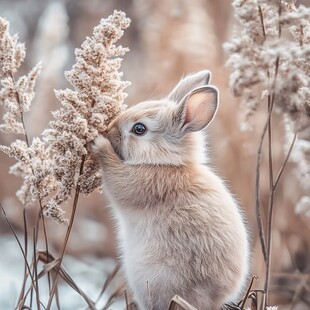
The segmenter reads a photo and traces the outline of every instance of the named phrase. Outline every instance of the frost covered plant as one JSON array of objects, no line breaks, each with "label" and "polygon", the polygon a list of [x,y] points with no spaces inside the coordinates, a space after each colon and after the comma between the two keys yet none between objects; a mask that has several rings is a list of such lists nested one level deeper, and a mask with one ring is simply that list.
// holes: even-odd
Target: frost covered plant
[{"label": "frost covered plant", "polygon": [[130,21],[124,13],[115,11],[113,15],[101,20],[100,24],[94,28],[93,35],[85,40],[80,49],[75,50],[76,62],[71,70],[66,73],[66,78],[75,89],[59,90],[55,92],[62,105],[60,109],[52,113],[55,119],[50,122],[50,129],[45,130],[43,137],[45,142],[51,149],[53,164],[53,175],[57,182],[56,194],[51,198],[46,207],[46,214],[50,216],[49,211],[59,208],[62,203],[71,197],[72,190],[76,189],[80,193],[89,194],[101,185],[99,169],[93,157],[88,152],[86,147],[88,142],[92,141],[97,135],[104,133],[108,125],[125,106],[123,103],[126,96],[124,89],[129,83],[121,80],[123,74],[118,71],[121,65],[122,57],[128,49],[114,45],[123,35],[123,30],[129,26]]},{"label": "frost covered plant", "polygon": [[[255,190],[255,198],[256,216],[260,241],[265,265],[264,291],[261,309],[265,309],[268,304],[268,299],[270,278],[272,227],[275,195],[276,189],[288,159],[298,162],[298,171],[302,186],[309,189],[310,183],[310,67],[309,59],[310,53],[310,9],[303,6],[296,7],[294,0],[234,0],[233,4],[235,11],[235,16],[243,29],[237,34],[224,46],[230,55],[228,63],[233,69],[230,79],[230,86],[235,96],[240,97],[245,113],[243,128],[250,128],[249,121],[251,114],[255,113],[259,106],[265,106],[267,117],[259,142],[257,154]],[[273,149],[272,132],[273,127],[272,116],[275,112],[282,116],[286,133],[286,156],[280,169],[276,173],[273,163]],[[269,168],[269,194],[266,224],[262,219],[260,207],[260,166],[263,143],[265,136],[269,140],[267,145]],[[300,212],[306,213],[305,209],[309,208],[309,201],[308,197],[303,197],[296,208]]]},{"label": "frost covered plant", "polygon": [[[0,145],[0,149],[8,155],[16,159],[17,163],[10,168],[11,173],[23,178],[23,184],[21,188],[17,193],[18,198],[25,204],[31,201],[30,197],[39,200],[41,206],[45,201],[52,186],[51,179],[51,160],[43,142],[38,138],[34,139],[30,144],[25,128],[24,119],[24,114],[29,111],[33,99],[35,94],[34,89],[36,80],[41,70],[41,63],[38,64],[26,75],[16,78],[16,74],[25,58],[25,48],[24,44],[19,42],[17,35],[11,36],[9,32],[9,22],[0,17],[0,83],[1,87],[0,92],[0,104],[4,107],[5,111],[3,118],[4,123],[0,125],[0,131],[7,133],[19,134],[23,136],[23,140],[17,139],[9,146]],[[62,214],[55,214],[59,221],[64,221]]]},{"label": "frost covered plant", "polygon": [[[29,200],[29,192],[33,199],[39,199],[43,213],[59,222],[66,222],[61,205],[70,198],[74,189],[77,197],[80,193],[89,194],[100,186],[100,178],[99,169],[87,148],[87,143],[91,141],[99,134],[103,134],[109,123],[126,107],[123,103],[126,96],[124,89],[130,83],[122,81],[122,75],[119,71],[123,56],[128,49],[114,45],[122,36],[124,31],[129,25],[130,21],[123,12],[114,11],[113,15],[101,20],[99,25],[94,28],[93,35],[85,40],[80,49],[75,49],[76,62],[70,71],[66,72],[66,77],[74,89],[68,89],[55,91],[57,97],[63,106],[53,113],[54,118],[42,135],[42,139],[36,138],[28,146],[28,137],[25,142],[17,140],[8,147],[1,146],[2,151],[17,159],[18,163],[11,168],[11,172],[22,177],[24,182],[18,193],[19,198],[26,204]],[[29,100],[33,98],[33,88],[35,79],[39,70],[37,65],[27,77],[20,78],[22,82],[15,83],[11,74],[17,70],[25,56],[24,46],[17,42],[17,37],[8,37],[12,39],[1,39],[0,59],[4,74],[8,72],[9,83],[6,76],[2,81],[4,89],[1,93],[1,102],[15,118],[20,115],[20,111],[25,111],[29,109],[30,104]],[[7,131],[26,134],[23,124],[17,121],[11,125],[8,122],[2,126]],[[8,36],[8,22],[1,18],[0,38]],[[21,110],[20,103],[25,107]]]},{"label": "frost covered plant", "polygon": [[7,110],[3,117],[4,124],[0,124],[0,129],[2,132],[19,134],[25,134],[23,122],[23,113],[29,111],[30,106],[34,96],[34,88],[37,77],[41,70],[41,65],[37,64],[30,72],[29,75],[21,76],[17,81],[15,75],[25,58],[25,48],[24,44],[19,42],[17,35],[11,36],[9,32],[9,22],[0,17],[0,86],[0,104]]},{"label": "frost covered plant", "polygon": [[298,133],[296,142],[289,159],[297,163],[297,170],[301,184],[306,190],[310,190],[310,64],[309,60],[310,54],[310,8],[302,6],[296,7],[293,0],[235,0],[233,4],[235,11],[235,15],[242,27],[241,35],[237,35],[225,46],[230,55],[228,63],[233,69],[230,79],[230,85],[235,95],[241,97],[245,113],[245,128],[249,127],[249,116],[255,112],[259,105],[266,104],[270,114],[274,111],[283,115],[285,121],[286,137],[286,152],[288,150],[294,134]]}]

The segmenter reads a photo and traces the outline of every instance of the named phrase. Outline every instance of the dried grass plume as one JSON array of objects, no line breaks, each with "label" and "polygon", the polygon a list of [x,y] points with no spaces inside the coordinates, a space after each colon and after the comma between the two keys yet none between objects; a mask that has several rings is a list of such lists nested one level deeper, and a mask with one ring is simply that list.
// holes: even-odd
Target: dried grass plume
[{"label": "dried grass plume", "polygon": [[5,123],[0,127],[3,131],[25,134],[25,141],[16,140],[9,146],[1,146],[1,150],[10,156],[16,158],[17,162],[9,171],[23,178],[23,184],[18,193],[19,199],[25,204],[30,202],[29,192],[32,199],[38,199],[45,215],[59,222],[67,222],[63,215],[61,205],[71,197],[73,190],[88,195],[100,186],[101,180],[99,169],[86,147],[88,142],[92,141],[98,134],[104,133],[108,125],[125,107],[123,103],[126,96],[124,89],[130,84],[122,80],[122,72],[119,72],[123,56],[128,49],[121,46],[116,46],[116,42],[122,37],[124,31],[129,25],[130,21],[123,12],[114,11],[107,19],[102,19],[99,25],[95,27],[92,36],[86,38],[81,47],[75,51],[76,61],[71,70],[64,74],[74,89],[68,89],[55,91],[56,97],[60,100],[62,107],[53,113],[54,118],[42,135],[42,139],[36,138],[29,144],[23,122],[24,112],[28,111],[34,95],[34,84],[40,69],[39,64],[26,76],[22,77],[15,83],[14,76],[25,57],[25,50],[24,45],[18,42],[17,36],[11,37],[8,32],[9,23],[5,19],[0,19],[0,66],[4,75],[1,81],[2,87],[0,94],[0,102],[8,111],[4,118]]},{"label": "dried grass plume", "polygon": [[[251,127],[249,120],[250,116],[257,110],[259,105],[265,105],[270,114],[272,110],[283,116],[286,135],[285,153],[287,153],[294,136],[297,131],[297,139],[289,160],[296,162],[297,167],[296,171],[302,186],[308,192],[310,188],[310,61],[310,8],[302,5],[295,6],[295,1],[285,0],[246,0],[235,0],[233,4],[235,11],[235,15],[242,28],[241,32],[236,33],[230,42],[226,43],[225,48],[230,55],[228,63],[233,69],[230,79],[230,86],[236,96],[240,96],[245,113],[245,118],[243,124],[243,128],[247,129]],[[305,208],[307,199],[303,199],[302,204],[296,209],[306,211]]]}]

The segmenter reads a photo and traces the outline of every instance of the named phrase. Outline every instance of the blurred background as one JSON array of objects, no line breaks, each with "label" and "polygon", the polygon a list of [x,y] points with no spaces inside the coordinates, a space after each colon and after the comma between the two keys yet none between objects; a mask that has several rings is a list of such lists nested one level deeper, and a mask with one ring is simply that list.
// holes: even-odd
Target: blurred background
[{"label": "blurred background", "polygon": [[[228,88],[229,68],[224,66],[227,58],[221,45],[230,38],[236,26],[230,1],[194,0],[87,0],[42,1],[38,0],[0,0],[0,15],[11,22],[11,33],[18,33],[21,41],[26,42],[27,54],[26,60],[20,73],[25,74],[38,60],[43,60],[43,69],[36,86],[36,95],[31,112],[26,117],[27,131],[31,137],[38,136],[47,125],[51,117],[51,112],[60,106],[52,90],[70,87],[64,77],[64,71],[70,69],[74,61],[74,48],[80,45],[102,17],[107,17],[116,9],[123,10],[132,21],[120,43],[130,48],[123,61],[124,78],[133,84],[126,89],[129,95],[126,102],[129,106],[148,98],[158,98],[168,93],[184,74],[204,69],[212,71],[212,84],[219,88],[221,96],[219,114],[209,129],[209,139],[211,163],[236,195],[245,214],[252,240],[252,274],[260,277],[254,284],[254,288],[263,288],[264,264],[259,243],[255,217],[255,166],[258,141],[266,116],[263,111],[258,110],[252,118],[253,130],[249,132],[240,131],[240,125],[242,112],[237,99],[233,97]],[[294,211],[295,204],[303,194],[294,173],[294,166],[289,164],[278,187],[276,198],[273,233],[271,302],[283,309],[310,309],[310,276],[310,219]],[[76,217],[67,250],[65,265],[79,284],[90,292],[99,292],[105,278],[115,264],[116,250],[112,223],[106,208],[106,199],[97,193],[88,197],[80,199]],[[10,230],[1,213],[0,222],[0,309],[9,309],[14,304],[20,288],[20,279],[23,268],[23,260]],[[14,163],[0,152],[0,199],[17,233],[23,235],[22,207],[14,195],[21,183],[19,179],[8,174],[9,166]],[[66,228],[51,221],[47,221],[51,252],[58,256]],[[283,120],[279,117],[274,120],[278,125],[274,133],[274,154],[275,168],[279,168],[283,161]],[[263,155],[261,182],[261,201],[265,220],[269,193],[267,157]],[[15,137],[0,134],[0,144],[8,145]],[[37,210],[28,210],[29,221],[35,217]],[[75,295],[69,289],[66,294],[68,299]],[[65,208],[70,215],[70,203]],[[113,309],[122,309],[115,305]]]}]

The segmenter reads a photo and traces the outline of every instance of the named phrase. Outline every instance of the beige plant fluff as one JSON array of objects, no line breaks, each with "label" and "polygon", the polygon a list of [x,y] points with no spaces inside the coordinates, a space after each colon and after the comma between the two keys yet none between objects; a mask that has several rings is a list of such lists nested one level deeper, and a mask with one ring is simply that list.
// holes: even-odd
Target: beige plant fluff
[{"label": "beige plant fluff", "polygon": [[247,233],[239,207],[222,181],[205,162],[204,131],[215,115],[218,103],[218,93],[216,88],[207,85],[210,76],[208,71],[201,71],[182,80],[166,99],[142,102],[120,114],[109,126],[106,138],[101,136],[95,140],[93,150],[101,166],[103,175],[103,185],[111,203],[112,210],[118,225],[118,235],[123,268],[130,288],[141,310],[151,309],[158,310],[168,309],[170,301],[175,294],[182,297],[195,307],[202,310],[219,310],[223,304],[237,300],[245,284],[248,272],[249,247]]},{"label": "beige plant fluff", "polygon": [[9,22],[0,17],[0,65],[1,75],[0,102],[7,111],[4,117],[4,124],[0,125],[0,130],[11,133],[24,134],[24,140],[16,140],[9,146],[0,146],[1,150],[18,161],[9,171],[22,178],[24,183],[16,195],[24,205],[37,199],[45,215],[61,223],[66,223],[61,205],[72,197],[72,192],[89,194],[100,187],[101,179],[98,166],[86,147],[88,142],[92,141],[98,134],[104,133],[110,122],[125,108],[124,101],[126,94],[123,90],[130,84],[122,80],[122,72],[119,71],[123,56],[128,49],[115,45],[122,36],[124,31],[129,25],[130,21],[123,12],[115,11],[106,19],[102,19],[99,25],[94,28],[93,35],[87,38],[79,49],[75,51],[76,61],[71,70],[66,73],[66,77],[74,89],[56,90],[56,95],[63,106],[53,113],[54,119],[50,123],[49,128],[44,131],[41,138],[34,138],[32,142],[28,141],[27,132],[23,123],[24,113],[29,111],[34,94],[34,85],[41,68],[40,64],[34,67],[27,76],[16,78],[15,75],[25,57],[25,46],[18,41],[18,37],[9,35]]},{"label": "beige plant fluff", "polygon": [[267,96],[274,97],[274,110],[284,118],[286,136],[285,153],[288,152],[295,133],[298,135],[289,160],[296,163],[295,171],[305,194],[296,206],[296,212],[310,215],[310,199],[309,195],[310,185],[310,64],[309,60],[310,52],[310,7],[301,5],[295,6],[295,1],[257,0],[233,0],[236,18],[242,27],[241,34],[239,30],[235,33],[230,42],[226,43],[226,49],[230,54],[228,64],[232,66],[233,71],[230,77],[230,85],[235,95],[241,97],[245,113],[244,128],[250,128],[249,116],[255,113],[260,105],[267,105]]}]

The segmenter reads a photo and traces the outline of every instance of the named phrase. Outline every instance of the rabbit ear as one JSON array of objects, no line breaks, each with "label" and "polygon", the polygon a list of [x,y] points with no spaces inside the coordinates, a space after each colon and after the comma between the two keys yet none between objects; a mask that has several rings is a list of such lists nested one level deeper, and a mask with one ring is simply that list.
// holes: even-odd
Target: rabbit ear
[{"label": "rabbit ear", "polygon": [[191,75],[184,77],[176,86],[171,92],[168,96],[168,99],[175,102],[179,103],[186,95],[194,89],[203,86],[207,85],[209,82],[211,77],[211,73],[207,70],[203,70]]},{"label": "rabbit ear", "polygon": [[218,106],[218,91],[215,87],[211,86],[204,86],[195,89],[185,96],[180,103],[177,109],[176,117],[176,121],[180,127],[181,132],[197,131],[201,130],[207,126],[213,119],[216,113]]}]

